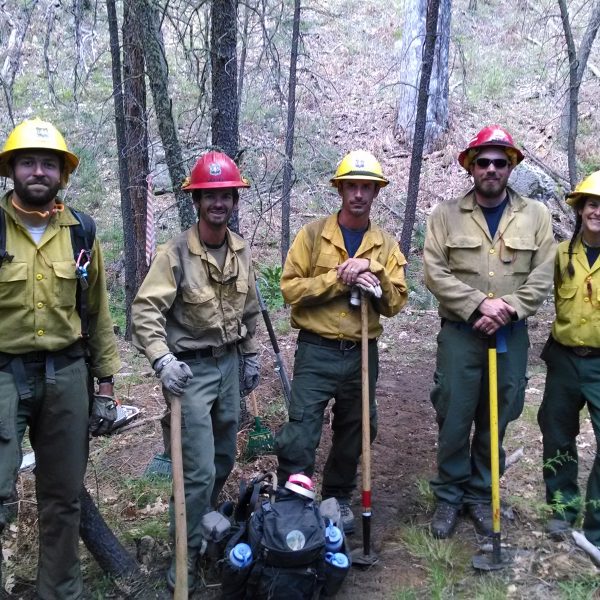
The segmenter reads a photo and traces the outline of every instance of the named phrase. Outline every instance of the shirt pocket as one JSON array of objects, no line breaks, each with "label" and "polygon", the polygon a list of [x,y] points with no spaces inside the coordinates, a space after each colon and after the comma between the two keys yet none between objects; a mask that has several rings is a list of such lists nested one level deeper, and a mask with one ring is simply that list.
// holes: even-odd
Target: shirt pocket
[{"label": "shirt pocket", "polygon": [[336,254],[324,253],[320,253],[316,260],[314,275],[320,275],[328,272],[336,268],[341,264],[340,257]]},{"label": "shirt pocket", "polygon": [[480,272],[480,261],[482,241],[481,238],[472,236],[457,236],[449,238],[446,242],[446,246],[448,249],[450,271],[455,272],[471,273],[476,274]]},{"label": "shirt pocket", "polygon": [[27,263],[12,263],[4,262],[0,270],[0,308],[8,308],[21,307],[26,304],[27,274],[28,270]]},{"label": "shirt pocket", "polygon": [[503,264],[508,265],[512,265],[506,270],[506,275],[510,275],[518,273],[529,273],[531,270],[531,263],[534,253],[538,248],[533,238],[502,237],[501,243],[505,247],[501,247],[500,258]]},{"label": "shirt pocket", "polygon": [[205,288],[182,288],[182,323],[195,332],[205,330],[214,325],[218,319],[217,304],[217,299],[214,290],[208,286]]},{"label": "shirt pocket", "polygon": [[75,263],[72,261],[59,261],[51,263],[55,275],[54,288],[55,306],[76,306],[77,279],[75,269]]},{"label": "shirt pocket", "polygon": [[560,285],[556,291],[556,314],[559,321],[568,321],[573,317],[572,313],[577,290],[577,286]]}]

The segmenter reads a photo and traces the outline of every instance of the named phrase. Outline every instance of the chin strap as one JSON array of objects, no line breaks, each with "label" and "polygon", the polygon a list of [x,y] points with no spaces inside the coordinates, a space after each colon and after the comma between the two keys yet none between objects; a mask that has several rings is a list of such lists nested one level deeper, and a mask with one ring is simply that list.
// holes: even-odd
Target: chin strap
[{"label": "chin strap", "polygon": [[19,212],[30,215],[36,215],[42,218],[47,218],[54,215],[58,212],[63,212],[65,207],[64,208],[64,204],[56,202],[53,208],[49,210],[43,212],[34,210],[27,210],[21,207],[15,203],[14,198],[12,198],[11,201],[14,208]]}]

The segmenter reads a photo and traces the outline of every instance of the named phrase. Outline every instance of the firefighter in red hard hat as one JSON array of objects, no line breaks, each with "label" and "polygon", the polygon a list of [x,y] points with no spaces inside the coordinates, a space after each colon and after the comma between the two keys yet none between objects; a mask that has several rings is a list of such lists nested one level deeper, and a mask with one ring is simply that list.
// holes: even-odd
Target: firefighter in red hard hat
[{"label": "firefighter in red hard hat", "polygon": [[[431,533],[439,539],[452,535],[460,509],[465,508],[479,533],[487,536],[492,533],[489,406],[487,382],[487,348],[489,336],[496,336],[498,352],[498,395],[500,444],[509,422],[517,418],[523,410],[528,345],[527,318],[535,313],[551,289],[554,251],[551,215],[543,203],[522,197],[508,186],[509,173],[524,158],[509,133],[497,124],[483,128],[459,155],[459,163],[472,175],[473,187],[465,196],[438,204],[429,218],[424,250],[425,283],[438,300],[442,326],[438,339],[437,364],[431,396],[439,427],[438,472],[430,484],[438,502],[431,524]],[[504,451],[500,448],[500,469],[504,469]],[[472,443],[469,436],[474,422],[475,426]]]},{"label": "firefighter in red hard hat", "polygon": [[[219,152],[208,152],[199,158],[181,189],[192,193],[192,199],[198,214],[198,223],[160,247],[132,307],[133,342],[137,348],[145,353],[166,391],[181,397],[183,427],[182,442],[188,537],[188,575],[190,591],[197,585],[196,562],[202,546],[201,519],[216,506],[218,496],[234,464],[241,392],[244,396],[257,386],[259,375],[255,334],[258,306],[250,250],[247,243],[226,226],[239,198],[238,188],[249,188],[232,159]],[[175,581],[175,556],[167,575],[167,583],[173,590]]]}]

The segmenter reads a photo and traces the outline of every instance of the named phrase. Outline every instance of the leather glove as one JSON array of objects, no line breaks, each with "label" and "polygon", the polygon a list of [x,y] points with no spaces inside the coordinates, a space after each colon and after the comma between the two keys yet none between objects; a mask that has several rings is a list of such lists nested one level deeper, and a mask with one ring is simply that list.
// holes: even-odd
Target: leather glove
[{"label": "leather glove", "polygon": [[89,421],[89,433],[95,437],[108,434],[111,430],[113,425],[117,418],[117,404],[113,396],[98,394],[94,394],[92,409]]},{"label": "leather glove", "polygon": [[382,290],[380,285],[378,284],[374,286],[368,285],[364,285],[360,283],[356,283],[356,286],[360,288],[363,291],[373,296],[378,299],[382,297]]},{"label": "leather glove", "polygon": [[156,374],[161,380],[164,387],[172,393],[179,396],[183,394],[184,388],[188,385],[188,381],[193,378],[193,374],[188,365],[184,362],[178,361],[173,354],[166,354],[154,363],[154,367]]},{"label": "leather glove", "polygon": [[249,394],[259,385],[259,374],[260,370],[258,358],[256,353],[251,354],[243,354],[239,357],[242,363],[240,371],[240,392],[243,397]]}]

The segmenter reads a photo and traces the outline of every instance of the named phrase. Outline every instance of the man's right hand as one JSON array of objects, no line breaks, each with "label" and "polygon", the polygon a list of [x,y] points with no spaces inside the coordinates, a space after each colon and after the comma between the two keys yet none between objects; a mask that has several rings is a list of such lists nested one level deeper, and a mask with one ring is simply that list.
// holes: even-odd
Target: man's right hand
[{"label": "man's right hand", "polygon": [[178,361],[173,354],[167,354],[155,361],[154,366],[156,374],[161,380],[164,387],[172,393],[179,396],[183,394],[185,388],[188,384],[189,380],[193,378],[193,374],[186,362]]}]

